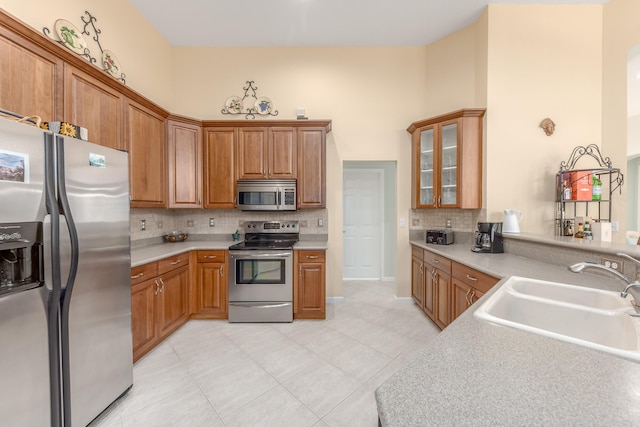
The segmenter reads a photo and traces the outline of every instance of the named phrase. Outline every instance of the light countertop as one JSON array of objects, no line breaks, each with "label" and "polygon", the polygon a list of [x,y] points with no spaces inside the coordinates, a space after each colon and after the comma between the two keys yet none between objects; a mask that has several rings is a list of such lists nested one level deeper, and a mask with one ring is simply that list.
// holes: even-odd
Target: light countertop
[{"label": "light countertop", "polygon": [[[546,426],[583,425],[637,425],[640,418],[640,364],[620,357],[542,336],[476,319],[473,315],[477,302],[447,327],[411,361],[375,391],[380,420],[383,426],[435,426],[484,425],[491,426],[542,425]],[[411,243],[433,251],[497,277],[517,275],[620,291],[623,283],[590,273],[575,274],[562,267],[507,254],[473,254],[468,243],[437,247],[413,240]],[[503,282],[499,282],[484,298],[496,291]]]},{"label": "light countertop", "polygon": [[[174,243],[162,243],[131,249],[131,266],[134,267],[192,250],[225,250],[237,242],[230,240],[189,241]],[[318,241],[312,240],[300,240],[294,247],[295,250],[327,250],[327,242],[323,240]]]}]

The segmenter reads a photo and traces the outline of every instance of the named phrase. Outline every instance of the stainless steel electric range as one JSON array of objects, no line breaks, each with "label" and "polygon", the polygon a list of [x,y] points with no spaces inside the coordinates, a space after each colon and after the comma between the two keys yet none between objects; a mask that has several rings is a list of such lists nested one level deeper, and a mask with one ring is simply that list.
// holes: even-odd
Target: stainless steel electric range
[{"label": "stainless steel electric range", "polygon": [[229,322],[293,322],[293,247],[299,239],[299,221],[247,221],[244,225],[245,237],[244,241],[229,247],[229,287],[228,291],[229,301]]}]

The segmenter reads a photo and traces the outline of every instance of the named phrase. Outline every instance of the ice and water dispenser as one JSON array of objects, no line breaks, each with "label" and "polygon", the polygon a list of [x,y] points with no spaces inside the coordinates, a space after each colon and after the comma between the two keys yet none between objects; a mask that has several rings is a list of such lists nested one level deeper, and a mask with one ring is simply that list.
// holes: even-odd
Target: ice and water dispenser
[{"label": "ice and water dispenser", "polygon": [[6,294],[41,286],[44,280],[43,266],[42,222],[27,222],[25,223],[0,223],[0,296]]}]

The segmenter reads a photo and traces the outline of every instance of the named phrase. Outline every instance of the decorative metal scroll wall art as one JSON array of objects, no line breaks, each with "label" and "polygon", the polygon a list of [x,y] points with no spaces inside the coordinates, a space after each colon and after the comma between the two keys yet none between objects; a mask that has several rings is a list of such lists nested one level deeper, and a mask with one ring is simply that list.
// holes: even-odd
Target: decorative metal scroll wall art
[{"label": "decorative metal scroll wall art", "polygon": [[[245,114],[245,119],[256,119],[256,114],[263,115],[277,116],[279,112],[273,109],[272,101],[266,97],[257,97],[257,88],[254,84],[254,81],[246,81],[247,86],[243,87],[244,95],[241,99],[239,96],[232,96],[227,99],[225,103],[225,107],[221,110],[222,114]],[[244,108],[246,98],[249,98],[248,102],[253,102],[251,106]]]},{"label": "decorative metal scroll wall art", "polygon": [[63,19],[58,19],[54,24],[54,30],[60,40],[57,40],[50,36],[51,31],[46,27],[43,28],[43,33],[53,40],[66,47],[75,53],[85,58],[92,64],[97,66],[98,58],[94,57],[88,47],[83,35],[91,36],[93,30],[93,39],[96,43],[100,51],[101,69],[126,85],[125,76],[122,70],[119,62],[112,51],[103,49],[100,42],[99,37],[102,31],[96,27],[97,18],[85,11],[86,16],[80,16],[84,25],[81,32],[71,23]]},{"label": "decorative metal scroll wall art", "polygon": [[[593,158],[597,161],[601,169],[610,170],[616,175],[612,178],[616,186],[612,188],[612,192],[621,187],[624,182],[624,175],[617,169],[613,168],[611,159],[602,155],[598,146],[594,144],[591,144],[585,147],[583,146],[576,146],[573,150],[567,161],[562,161],[560,164],[560,173],[567,171],[574,170],[579,159],[585,156],[589,156]],[[587,169],[596,173],[598,169]]]}]

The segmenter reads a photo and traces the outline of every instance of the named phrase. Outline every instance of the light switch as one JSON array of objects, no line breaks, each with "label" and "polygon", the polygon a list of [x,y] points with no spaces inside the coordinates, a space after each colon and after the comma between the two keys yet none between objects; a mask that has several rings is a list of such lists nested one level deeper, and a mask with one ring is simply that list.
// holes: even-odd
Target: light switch
[{"label": "light switch", "polygon": [[400,218],[399,222],[399,226],[402,227],[406,227],[406,219],[404,218]]}]

